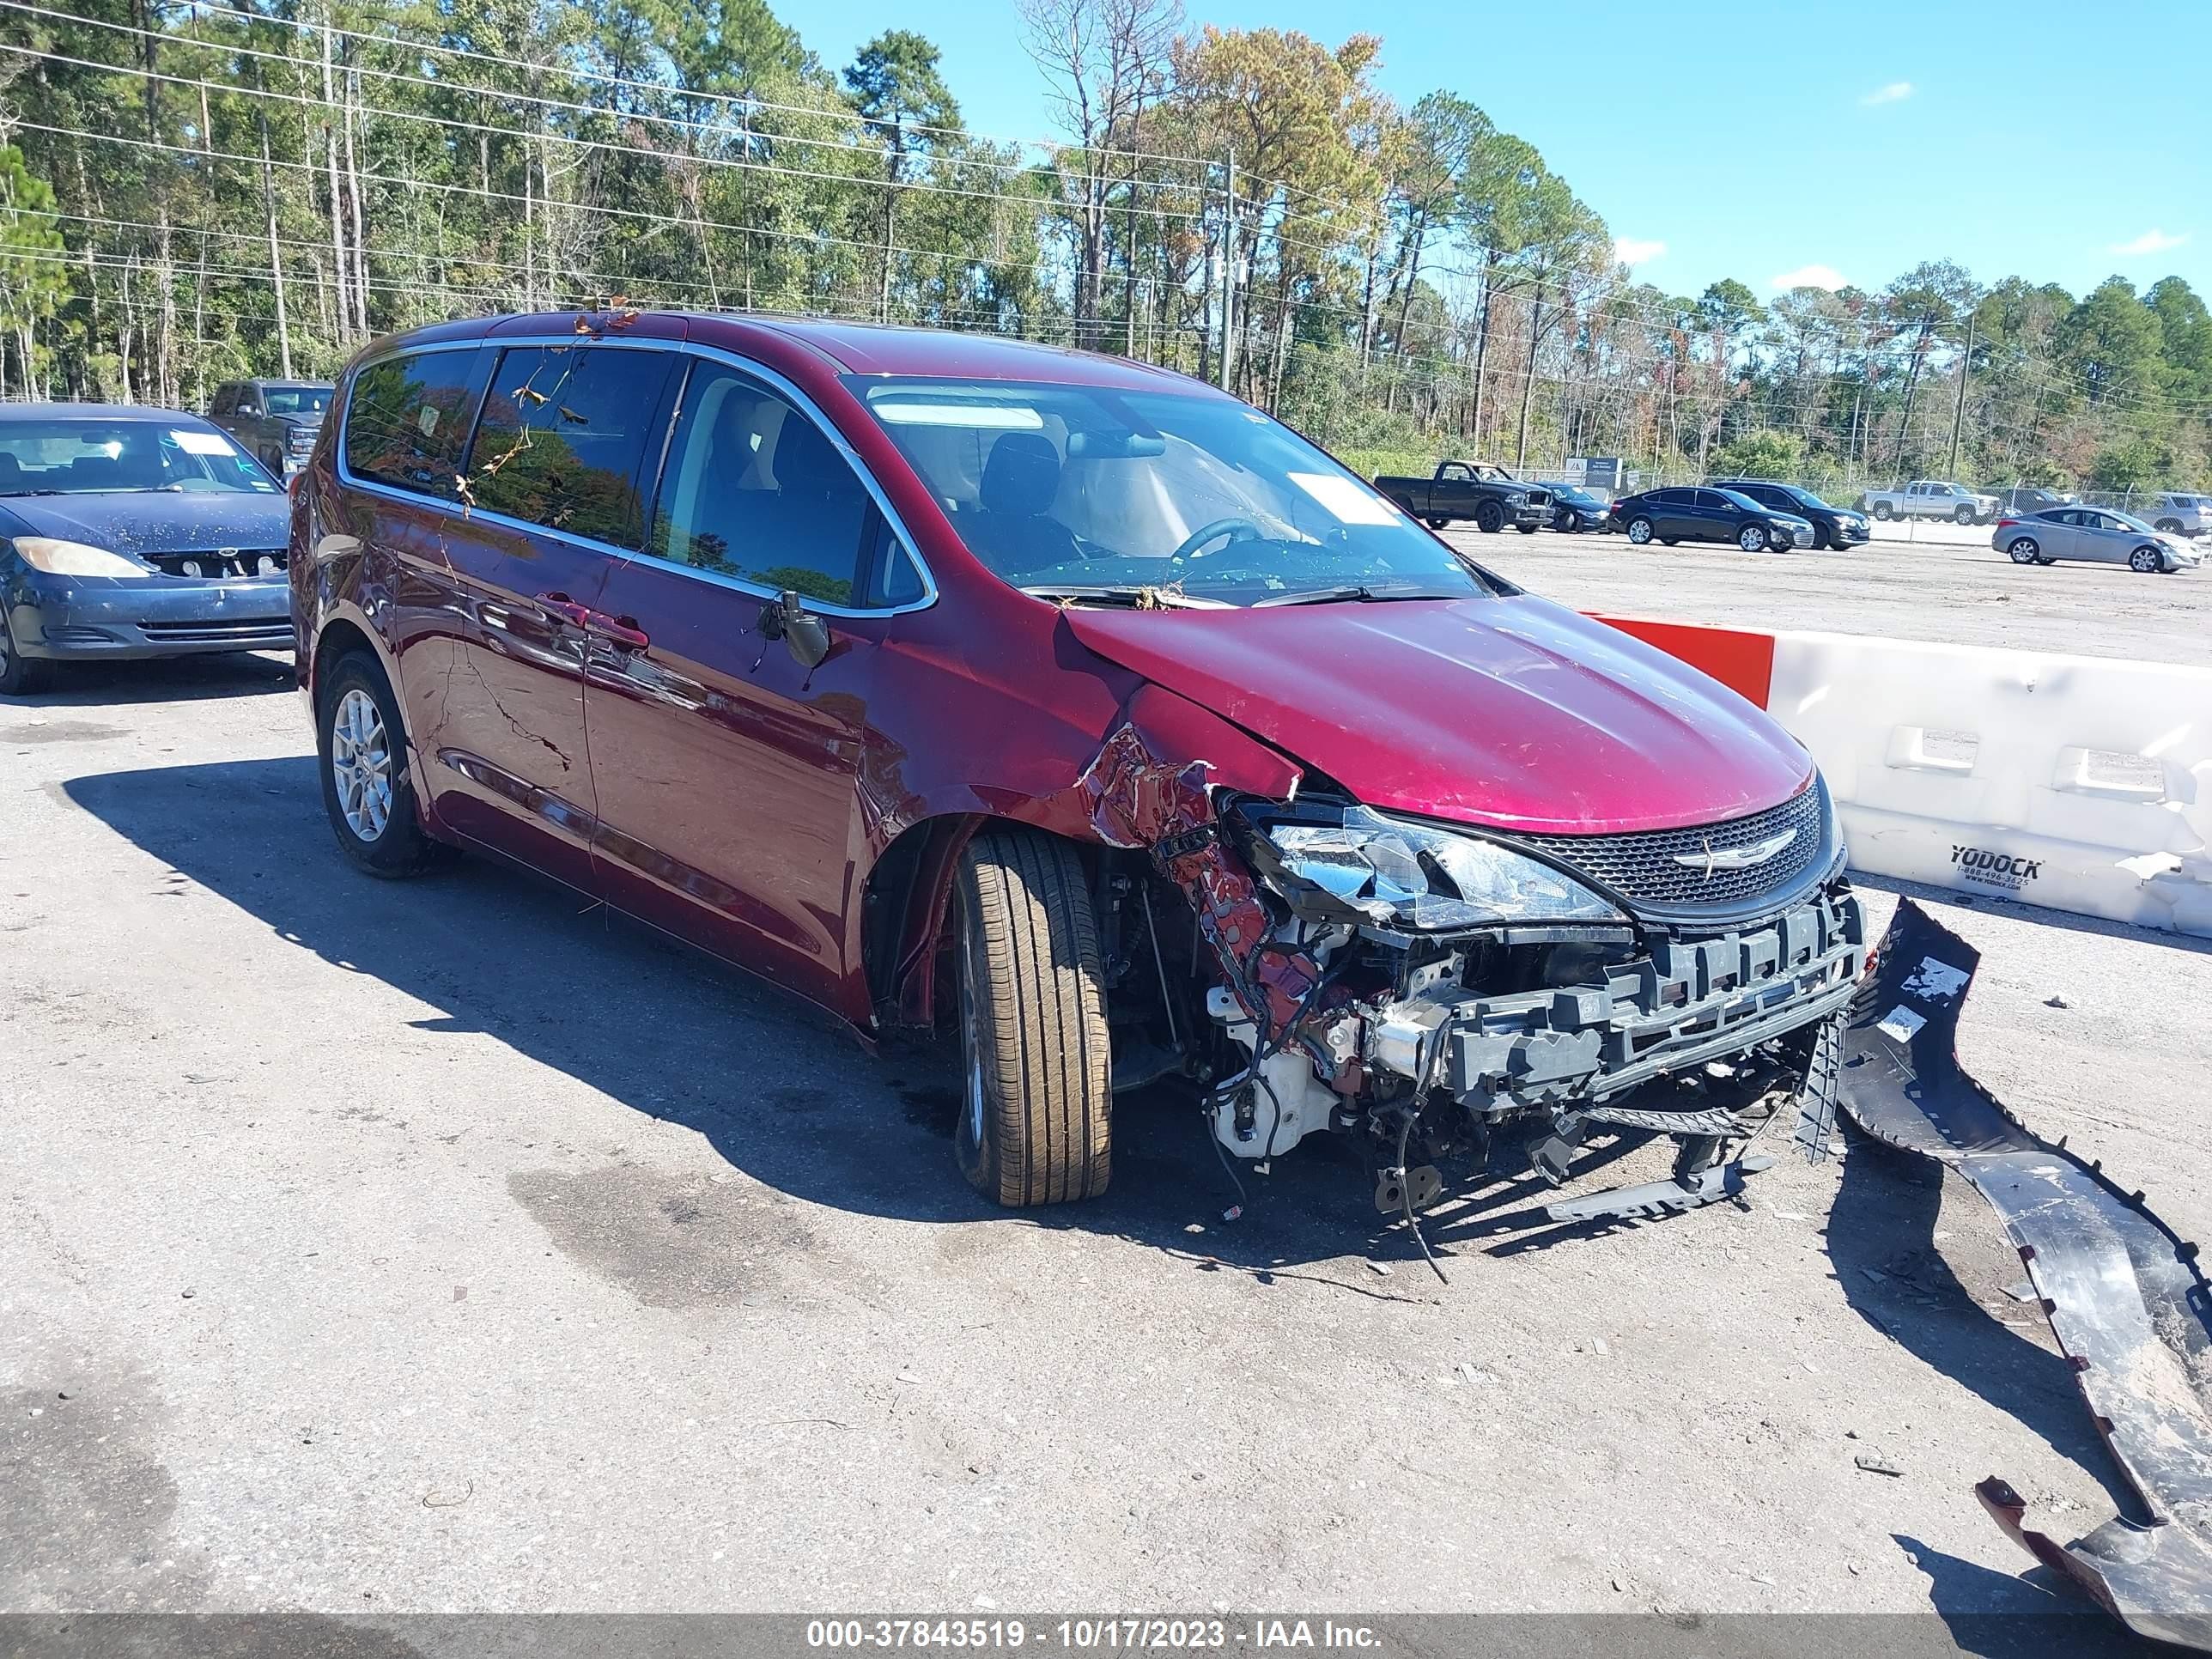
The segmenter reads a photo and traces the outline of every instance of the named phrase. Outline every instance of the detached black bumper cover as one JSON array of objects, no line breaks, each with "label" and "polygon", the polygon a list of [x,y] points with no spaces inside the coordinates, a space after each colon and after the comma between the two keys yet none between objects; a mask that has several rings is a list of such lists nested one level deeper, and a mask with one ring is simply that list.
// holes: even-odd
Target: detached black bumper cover
[{"label": "detached black bumper cover", "polygon": [[1850,1001],[1864,957],[1863,923],[1858,901],[1847,891],[1820,894],[1765,925],[1698,941],[1663,943],[1645,957],[1609,970],[1603,984],[1493,996],[1444,986],[1386,1009],[1376,1028],[1371,1058],[1384,1068],[1418,1080],[1431,1078],[1478,1112],[1601,1101],[1670,1072],[1732,1054],[1794,1031],[1835,1012]]},{"label": "detached black bumper cover", "polygon": [[213,652],[293,648],[288,580],[283,574],[215,580],[158,576],[138,579],[65,577],[33,574],[0,583],[0,595],[16,647],[27,659],[149,658]]},{"label": "detached black bumper cover", "polygon": [[1958,1017],[1979,954],[1908,900],[1902,901],[1845,1037],[1841,1091],[1843,1108],[1875,1138],[1948,1164],[1993,1206],[2016,1247],[2101,1433],[2143,1506],[2141,1516],[2117,1516],[2067,1546],[2025,1524],[2026,1503],[2007,1482],[1992,1477],[1978,1486],[1977,1495],[2005,1531],[2045,1565],[2074,1582],[2139,1635],[2212,1652],[2212,1423],[2193,1376],[2204,1375],[2212,1346],[2205,1317],[2212,1291],[2197,1267],[2197,1252],[2094,1164],[2034,1135],[1960,1070],[1954,1048]]}]

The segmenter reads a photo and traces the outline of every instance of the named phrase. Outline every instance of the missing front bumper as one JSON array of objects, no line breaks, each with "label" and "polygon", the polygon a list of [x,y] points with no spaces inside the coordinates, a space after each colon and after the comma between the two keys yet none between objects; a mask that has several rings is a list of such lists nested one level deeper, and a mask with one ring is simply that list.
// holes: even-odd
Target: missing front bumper
[{"label": "missing front bumper", "polygon": [[1447,1090],[1468,1109],[1486,1116],[1535,1109],[1597,1104],[1668,1073],[1737,1054],[1821,1020],[1848,1003],[1864,959],[1864,928],[1859,902],[1846,890],[1824,893],[1761,926],[1698,940],[1662,942],[1646,957],[1608,970],[1602,983],[1496,996],[1444,984],[1385,1008],[1371,1027],[1368,1058],[1371,1066],[1418,1084]]}]

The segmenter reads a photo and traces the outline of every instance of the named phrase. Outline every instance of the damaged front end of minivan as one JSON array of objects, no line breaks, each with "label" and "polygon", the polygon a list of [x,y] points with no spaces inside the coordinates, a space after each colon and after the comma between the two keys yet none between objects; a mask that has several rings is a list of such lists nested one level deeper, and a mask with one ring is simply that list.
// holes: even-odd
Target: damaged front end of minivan
[{"label": "damaged front end of minivan", "polygon": [[[1808,1155],[1825,1153],[1841,1018],[1864,964],[1866,941],[1831,798],[1817,774],[1783,804],[1723,823],[1636,834],[1524,835],[1376,811],[1309,772],[1273,796],[1230,787],[1205,760],[1161,756],[1134,720],[1115,731],[1082,780],[1093,829],[1123,855],[1101,893],[1118,1088],[1176,1067],[1201,1080],[1210,1133],[1227,1154],[1272,1159],[1320,1130],[1356,1135],[1375,1176],[1377,1209],[1413,1216],[1442,1194],[1444,1164],[1486,1156],[1506,1125],[1524,1133],[1535,1173],[1557,1186],[1586,1133],[1603,1127],[1667,1133],[1679,1144],[1673,1179],[1553,1206],[1559,1219],[1660,1213],[1723,1197],[1765,1161],[1729,1158],[1793,1102]],[[1182,896],[1195,920],[1181,921],[1164,885]]]}]

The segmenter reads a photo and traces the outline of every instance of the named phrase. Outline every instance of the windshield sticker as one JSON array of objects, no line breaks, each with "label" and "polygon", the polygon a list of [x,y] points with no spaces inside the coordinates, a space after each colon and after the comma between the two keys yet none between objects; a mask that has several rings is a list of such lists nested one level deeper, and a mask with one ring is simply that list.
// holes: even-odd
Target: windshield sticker
[{"label": "windshield sticker", "polygon": [[179,447],[189,454],[215,456],[229,456],[233,452],[228,441],[219,434],[190,429],[172,429],[170,435]]},{"label": "windshield sticker", "polygon": [[887,423],[1006,430],[1041,430],[1043,425],[1042,416],[1034,409],[1022,406],[947,402],[878,401],[871,399],[871,410]]},{"label": "windshield sticker", "polygon": [[1288,478],[1342,523],[1352,525],[1391,525],[1399,521],[1397,513],[1388,501],[1346,476],[1290,471]]}]

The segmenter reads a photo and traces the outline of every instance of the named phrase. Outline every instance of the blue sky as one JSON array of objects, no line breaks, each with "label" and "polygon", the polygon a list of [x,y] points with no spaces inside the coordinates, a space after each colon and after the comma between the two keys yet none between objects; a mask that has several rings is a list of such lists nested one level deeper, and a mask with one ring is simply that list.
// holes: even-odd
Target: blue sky
[{"label": "blue sky", "polygon": [[[2212,75],[2212,4],[2206,0],[1858,0],[1849,7],[1788,0],[1691,0],[1670,8],[1599,0],[1559,7],[1476,7],[1460,0],[1368,0],[1358,7],[1308,0],[1186,0],[1193,22],[1298,29],[1334,45],[1358,27],[1383,37],[1382,86],[1407,104],[1440,84],[1477,101],[1499,125],[1531,141],[1640,258],[1638,275],[1672,291],[1692,294],[1724,275],[1771,295],[1775,277],[1798,271],[1876,288],[1923,258],[1956,258],[1985,283],[2010,273],[2061,283],[2078,294],[2115,272],[2142,287],[2173,273],[2212,296],[2212,130],[2203,115]],[[890,16],[878,0],[811,0],[775,9],[832,65],[881,27],[910,27],[936,40],[971,128],[996,136],[1046,137],[1053,131],[1044,83],[1019,46],[1012,0],[912,0]]]}]

